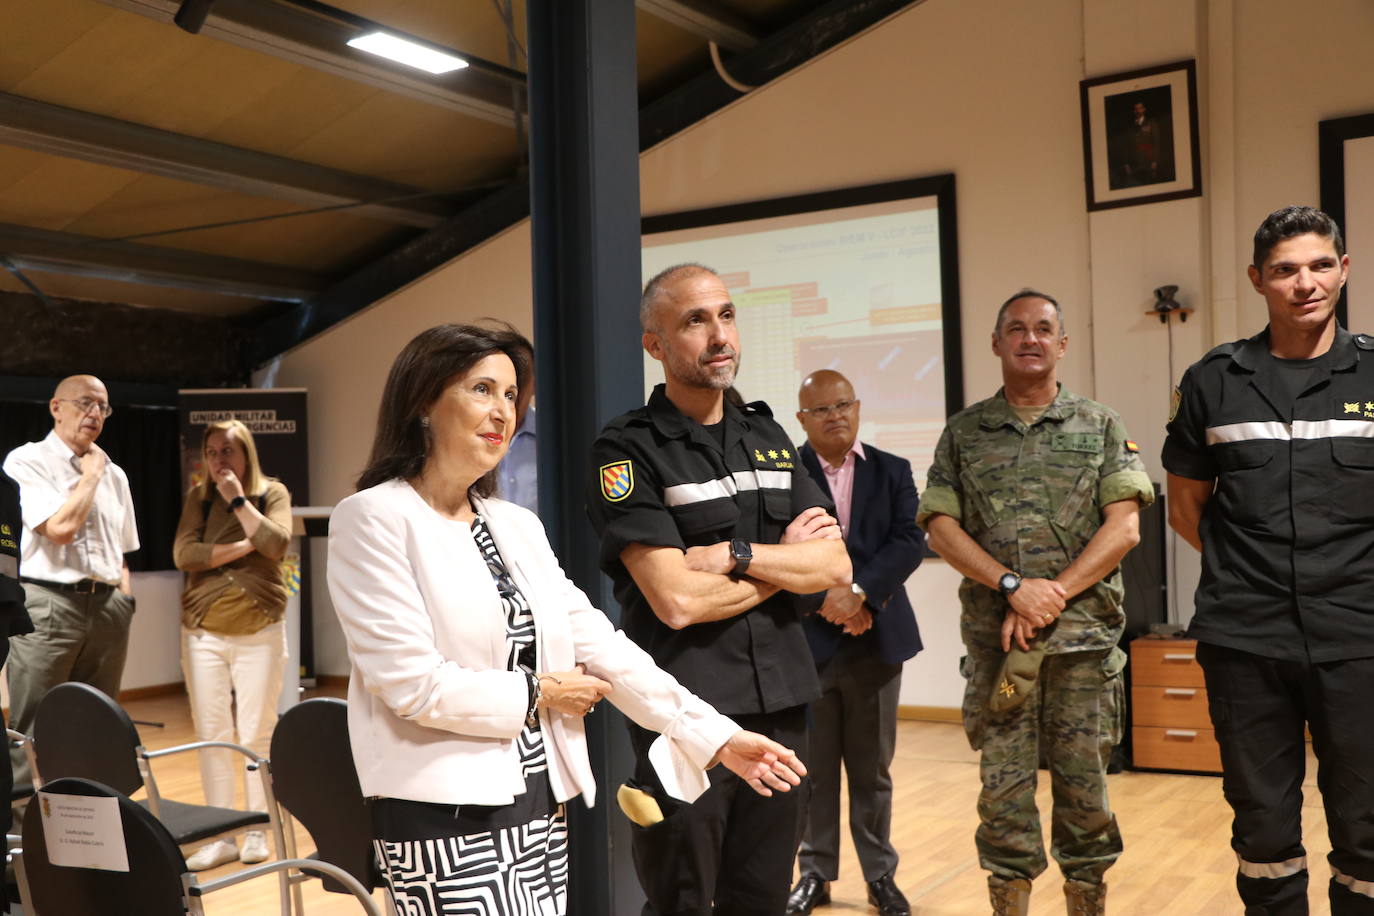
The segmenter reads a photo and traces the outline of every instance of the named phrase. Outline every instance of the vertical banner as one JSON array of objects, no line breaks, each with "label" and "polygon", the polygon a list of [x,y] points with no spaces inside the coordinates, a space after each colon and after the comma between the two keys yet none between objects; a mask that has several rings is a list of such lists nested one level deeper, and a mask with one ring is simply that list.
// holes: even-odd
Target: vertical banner
[{"label": "vertical banner", "polygon": [[179,395],[180,423],[183,459],[182,464],[183,493],[202,480],[203,468],[202,443],[206,424],[235,418],[244,423],[253,434],[263,474],[280,479],[291,493],[293,507],[310,505],[307,435],[307,394],[305,389],[211,389],[207,390],[180,390]]},{"label": "vertical banner", "polygon": [[[205,428],[208,424],[229,419],[239,420],[252,432],[262,472],[281,481],[290,492],[293,507],[310,505],[307,406],[307,390],[298,388],[274,389],[212,389],[179,391],[183,494],[204,479],[203,442]],[[314,678],[313,644],[308,581],[300,573],[309,566],[308,539],[293,540],[293,546],[300,544],[300,552],[291,551],[285,559],[287,582],[294,601],[299,591],[299,642],[293,660],[298,662],[301,678]],[[295,635],[289,633],[289,640],[296,649]]]}]

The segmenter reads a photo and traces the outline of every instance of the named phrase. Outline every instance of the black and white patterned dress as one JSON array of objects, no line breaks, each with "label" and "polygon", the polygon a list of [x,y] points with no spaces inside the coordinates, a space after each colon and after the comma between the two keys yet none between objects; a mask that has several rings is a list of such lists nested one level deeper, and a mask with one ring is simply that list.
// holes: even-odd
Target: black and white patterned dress
[{"label": "black and white patterned dress", "polygon": [[[563,807],[554,801],[547,777],[547,760],[542,733],[537,723],[525,726],[517,740],[527,790],[511,804],[497,807],[438,805],[394,799],[378,799],[373,807],[377,854],[400,916],[564,916],[568,870],[567,824]],[[486,561],[501,596],[507,627],[507,670],[535,671],[536,659],[533,612],[506,569],[483,519],[479,515],[472,524],[472,534]]]}]

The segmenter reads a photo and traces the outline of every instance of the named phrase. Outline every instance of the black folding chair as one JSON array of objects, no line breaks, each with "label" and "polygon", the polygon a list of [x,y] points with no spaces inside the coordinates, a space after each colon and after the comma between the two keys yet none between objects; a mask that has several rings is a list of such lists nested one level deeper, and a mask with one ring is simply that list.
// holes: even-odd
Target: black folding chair
[{"label": "black folding chair", "polygon": [[[163,823],[177,844],[184,845],[263,828],[272,830],[279,859],[285,857],[285,840],[275,805],[269,762],[244,746],[231,743],[200,741],[154,751],[144,749],[137,730],[127,713],[106,694],[85,683],[69,682],[50,689],[36,710],[33,728],[40,788],[49,780],[65,777],[79,777],[103,783],[128,796],[146,787],[148,799],[139,802]],[[208,748],[224,748],[246,756],[250,777],[262,779],[268,811],[250,811],[179,802],[161,797],[150,763],[153,759]],[[289,884],[285,872],[281,877],[281,912],[289,913]]]},{"label": "black folding chair", "polygon": [[[371,891],[384,883],[374,855],[370,809],[363,796],[353,763],[349,739],[346,702],[332,698],[314,698],[295,705],[280,717],[273,734],[270,749],[275,797],[283,809],[283,829],[288,841],[286,855],[295,859],[294,831],[289,826],[293,816],[305,826],[318,847],[307,860],[327,862],[342,869]],[[310,876],[322,878],[324,889],[341,894],[348,889],[330,876],[307,869],[291,877],[297,914],[303,913],[299,882]]]},{"label": "black folding chair", "polygon": [[[93,913],[106,916],[204,916],[203,895],[272,873],[284,874],[307,863],[300,860],[279,860],[248,868],[214,880],[201,882],[188,869],[176,841],[156,817],[124,794],[96,781],[78,778],[58,778],[45,783],[26,812],[22,834],[23,848],[15,854],[25,912],[34,916],[80,916]],[[49,859],[46,834],[49,820],[42,797],[47,794],[116,798],[127,857],[128,871],[54,865]],[[327,863],[315,863],[311,867],[328,872],[352,892],[368,916],[382,916],[367,891],[347,873]]]}]

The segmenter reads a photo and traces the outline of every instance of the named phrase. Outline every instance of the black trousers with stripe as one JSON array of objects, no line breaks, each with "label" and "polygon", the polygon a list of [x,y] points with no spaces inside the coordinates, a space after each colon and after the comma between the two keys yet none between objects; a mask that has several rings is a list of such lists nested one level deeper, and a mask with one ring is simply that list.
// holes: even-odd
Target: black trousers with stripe
[{"label": "black trousers with stripe", "polygon": [[1302,787],[1306,763],[1304,725],[1311,731],[1332,849],[1329,859],[1332,875],[1329,890],[1332,916],[1371,916],[1374,912],[1374,714],[1374,657],[1316,664],[1272,659],[1221,646],[1201,644],[1197,658],[1204,670],[1211,716],[1221,749],[1224,793],[1234,812],[1232,845],[1240,859],[1237,886],[1248,916],[1306,916],[1308,876],[1301,824]]}]

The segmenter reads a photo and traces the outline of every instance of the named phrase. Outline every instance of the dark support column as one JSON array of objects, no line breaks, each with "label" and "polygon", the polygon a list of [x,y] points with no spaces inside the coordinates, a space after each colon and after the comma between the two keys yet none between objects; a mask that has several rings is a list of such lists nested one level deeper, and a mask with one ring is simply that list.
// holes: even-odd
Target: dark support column
[{"label": "dark support column", "polygon": [[[528,0],[532,231],[537,379],[540,514],[569,576],[618,622],[608,580],[599,573],[597,542],[583,510],[591,442],[607,420],[643,402],[637,304],[641,272],[635,10],[633,0]],[[621,717],[605,704],[589,720],[588,743],[599,790],[596,807],[588,811],[579,799],[569,806],[572,857],[569,914],[634,914],[642,903],[628,850],[628,825],[614,802],[615,789],[630,773],[628,741]]]}]

